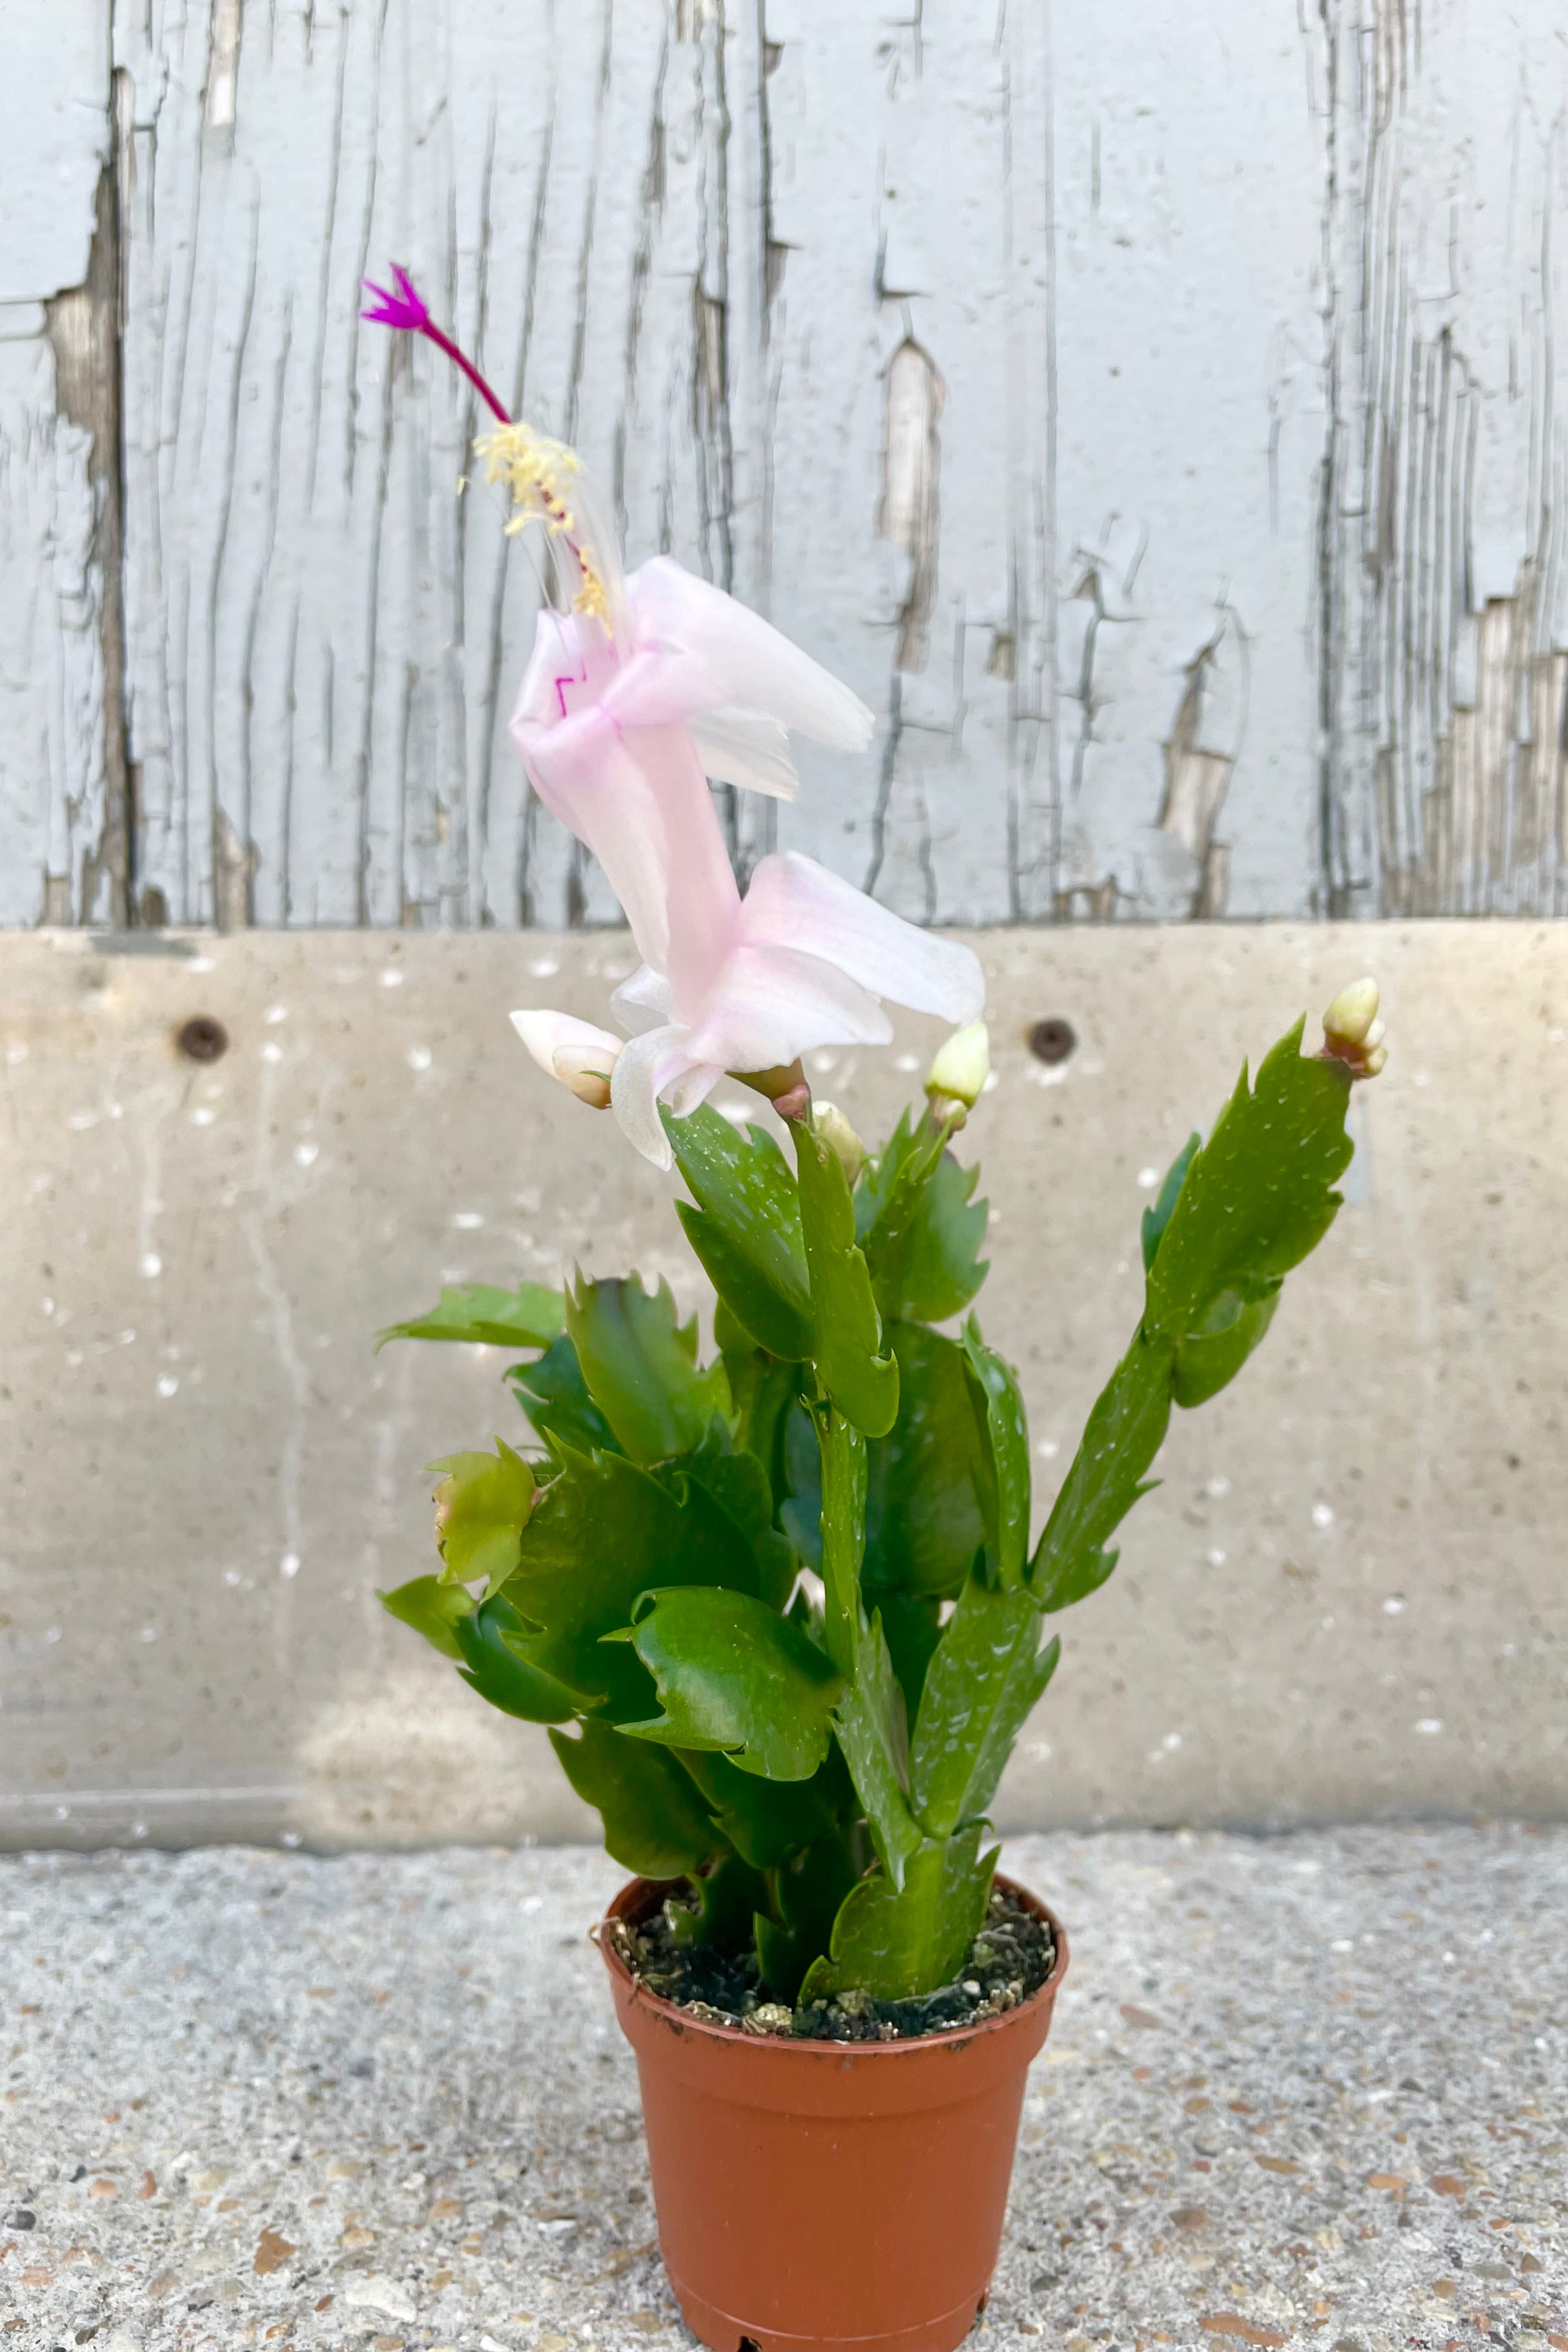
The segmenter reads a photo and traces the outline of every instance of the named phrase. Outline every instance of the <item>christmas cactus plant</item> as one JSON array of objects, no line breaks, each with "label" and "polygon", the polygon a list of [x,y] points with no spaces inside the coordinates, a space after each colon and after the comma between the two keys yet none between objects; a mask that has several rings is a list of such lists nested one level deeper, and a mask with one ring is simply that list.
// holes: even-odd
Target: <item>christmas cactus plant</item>
[{"label": "christmas cactus plant", "polygon": [[[832,2000],[898,2001],[932,1993],[959,1977],[985,1916],[996,1855],[988,1818],[1009,1752],[1058,1664],[1058,1618],[1110,1576],[1117,1527],[1147,1486],[1174,1408],[1195,1410],[1236,1378],[1268,1331],[1286,1276],[1322,1239],[1339,1207],[1351,1085],[1383,1066],[1375,987],[1359,982],[1330,1006],[1321,1052],[1307,1056],[1298,1022],[1178,1156],[1142,1222],[1143,1309],[1037,1536],[1026,1410],[1015,1371],[986,1342],[978,1312],[987,1207],[953,1148],[987,1075],[982,971],[968,950],[910,928],[803,856],[764,857],[742,897],[726,856],[707,780],[790,793],[789,731],[851,749],[869,740],[870,714],[763,621],[662,557],[626,579],[570,452],[508,419],[477,375],[498,425],[481,449],[523,520],[540,520],[556,570],[512,731],[537,794],[595,854],[622,903],[644,962],[615,1000],[630,1038],[537,1007],[512,1016],[533,1058],[683,1182],[675,1213],[715,1296],[710,1349],[668,1292],[629,1276],[548,1287],[463,1287],[386,1337],[494,1344],[516,1358],[506,1376],[531,1434],[436,1464],[439,1567],[383,1597],[496,1708],[545,1726],[572,1787],[601,1813],[609,1853],[647,1879],[685,1883],[668,1915],[687,1946],[753,1953],[755,1979],[780,2019]],[[922,1104],[868,1150],[840,1111],[811,1098],[799,1056],[817,1045],[888,1039],[883,997],[960,1024],[935,1058]],[[738,1128],[706,1098],[725,1072],[770,1098],[783,1126]],[[373,315],[447,345],[404,277]]]}]

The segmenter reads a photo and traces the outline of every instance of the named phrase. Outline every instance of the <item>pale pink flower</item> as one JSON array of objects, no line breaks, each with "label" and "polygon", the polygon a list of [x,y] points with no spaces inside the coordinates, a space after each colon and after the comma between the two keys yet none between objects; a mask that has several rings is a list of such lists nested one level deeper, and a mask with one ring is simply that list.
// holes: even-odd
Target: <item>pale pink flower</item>
[{"label": "pale pink flower", "polygon": [[855,696],[754,614],[667,558],[654,558],[626,580],[615,634],[594,615],[544,611],[512,724],[512,736],[540,799],[596,856],[629,921],[644,966],[612,999],[634,1036],[615,1063],[611,1102],[622,1127],[642,1153],[663,1167],[671,1161],[658,1104],[680,1115],[697,1107],[723,1073],[769,1071],[819,1045],[887,1043],[893,1032],[882,999],[959,1023],[975,1019],[984,1005],[984,975],[972,951],[908,924],[814,861],[790,851],[762,859],[742,898],[731,867],[707,779],[789,796],[795,788],[788,731],[844,750],[864,749],[875,722]]},{"label": "pale pink flower", "polygon": [[973,954],[909,925],[815,862],[791,852],[763,859],[742,900],[729,862],[707,780],[792,798],[798,784],[787,741],[792,730],[835,749],[862,751],[875,721],[856,696],[753,613],[662,557],[624,579],[613,532],[571,449],[511,419],[477,368],[435,322],[406,273],[395,267],[392,289],[371,285],[366,319],[427,339],[458,364],[492,412],[500,427],[477,445],[490,480],[507,483],[515,509],[509,530],[542,524],[566,612],[542,611],[511,734],[541,801],[595,854],[622,905],[645,962],[612,1000],[635,1037],[628,1045],[565,1015],[533,1011],[512,1015],[535,1060],[586,1100],[602,1104],[606,1067],[615,1113],[638,1149],[662,1167],[672,1160],[658,1108],[689,1113],[726,1071],[756,1074],[785,1067],[813,1046],[886,1043],[892,1034],[882,999],[966,1024],[981,1013],[984,982]]}]

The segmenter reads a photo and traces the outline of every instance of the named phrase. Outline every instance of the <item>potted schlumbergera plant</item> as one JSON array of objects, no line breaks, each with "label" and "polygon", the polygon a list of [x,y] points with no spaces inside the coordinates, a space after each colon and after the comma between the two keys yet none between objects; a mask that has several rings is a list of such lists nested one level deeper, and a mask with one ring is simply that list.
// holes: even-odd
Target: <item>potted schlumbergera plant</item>
[{"label": "potted schlumbergera plant", "polygon": [[[474,376],[498,423],[479,449],[555,558],[556,604],[542,613],[512,732],[539,797],[595,853],[620,899],[645,961],[614,1000],[630,1038],[541,1009],[512,1015],[533,1057],[684,1182],[675,1213],[715,1295],[711,1346],[637,1276],[454,1291],[391,1336],[497,1344],[532,1437],[437,1463],[438,1568],[384,1597],[497,1708],[545,1726],[572,1787],[601,1813],[608,1852],[635,1874],[598,1933],[621,2024],[637,2052],[662,2251],[687,2322],[712,2347],[956,2347],[984,2301],[997,2249],[1026,2069],[1043,2042],[1068,1958],[1062,1925],[1036,1895],[999,1877],[987,1817],[1009,1752],[1058,1661],[1051,1621],[1110,1575],[1114,1530],[1144,1487],[1175,1407],[1195,1408],[1234,1379],[1269,1326],[1284,1279],[1333,1222],[1351,1087],[1384,1060],[1371,982],[1336,998],[1312,1058],[1296,1024],[1179,1156],[1143,1220],[1144,1309],[1037,1537],[1023,1397],[974,1315],[987,1212],[953,1146],[987,1075],[982,971],[969,950],[910,928],[803,856],[765,857],[742,897],[727,859],[707,779],[787,793],[789,730],[855,748],[872,728],[857,699],[759,619],[664,558],[626,579],[570,450],[510,421],[401,275],[371,315],[437,341]],[[873,1150],[805,1084],[800,1055],[821,1044],[887,1040],[883,997],[960,1025],[934,1059],[923,1103]],[[772,1100],[786,1142],[759,1122],[742,1132],[705,1100],[725,1072]]]}]

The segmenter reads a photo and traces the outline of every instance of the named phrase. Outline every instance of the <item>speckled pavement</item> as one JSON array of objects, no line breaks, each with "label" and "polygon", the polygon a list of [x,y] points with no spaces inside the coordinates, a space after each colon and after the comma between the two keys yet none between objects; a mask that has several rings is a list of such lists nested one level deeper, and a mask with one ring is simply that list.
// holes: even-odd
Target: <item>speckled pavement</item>
[{"label": "speckled pavement", "polygon": [[[418,2352],[618,2352],[688,2345],[657,2260],[633,2066],[584,1931],[620,1874],[584,1848],[312,1856],[252,1849],[0,1860],[0,1978],[5,2007],[0,2145],[0,2345],[129,2352],[265,2344]],[[1002,2263],[975,2344],[1089,2348],[1308,2345],[1360,2352],[1497,2345],[1568,2352],[1568,2029],[1563,2021],[1568,1829],[1380,1827],[1255,1838],[1142,1832],[1019,1840],[1006,1860],[1065,1915],[1074,1965],[1029,2091]]]}]

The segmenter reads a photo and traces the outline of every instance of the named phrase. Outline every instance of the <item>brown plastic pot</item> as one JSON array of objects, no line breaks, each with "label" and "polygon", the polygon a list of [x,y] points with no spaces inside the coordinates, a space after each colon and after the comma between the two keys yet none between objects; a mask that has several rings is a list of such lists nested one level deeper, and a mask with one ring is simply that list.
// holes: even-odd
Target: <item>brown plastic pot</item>
[{"label": "brown plastic pot", "polygon": [[[951,2352],[963,2342],[985,2300],[998,2250],[1027,2068],[1044,2042],[1068,1957],[1066,1934],[1049,1910],[1026,1889],[998,1879],[1053,1930],[1057,1959],[1047,1983],[1013,2011],[910,2042],[853,2044],[758,2036],[697,2019],[638,1985],[611,1936],[598,1936],[622,2029],[637,2053],[661,2252],[687,2326],[714,2352]],[[673,1889],[637,1878],[617,1895],[608,1918],[637,1921]]]}]

